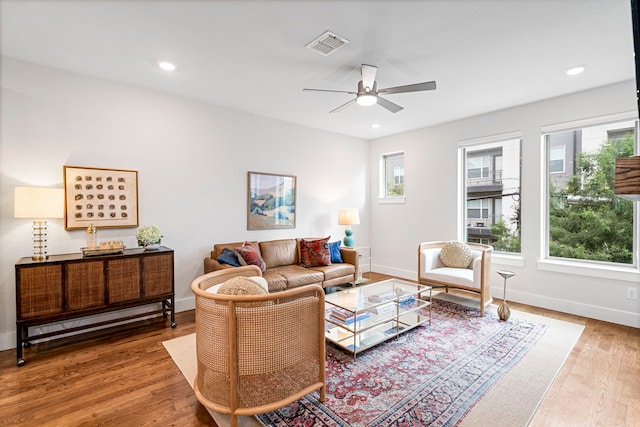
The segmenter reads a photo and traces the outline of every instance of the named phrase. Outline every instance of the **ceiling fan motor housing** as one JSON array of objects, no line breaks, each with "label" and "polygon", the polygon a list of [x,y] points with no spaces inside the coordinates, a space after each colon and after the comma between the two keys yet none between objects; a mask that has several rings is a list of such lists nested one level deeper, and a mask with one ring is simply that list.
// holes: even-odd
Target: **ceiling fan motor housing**
[{"label": "ceiling fan motor housing", "polygon": [[363,82],[361,79],[358,84],[358,96],[360,96],[367,93],[372,93],[377,95],[377,82],[374,81],[373,86],[372,88],[368,88],[363,86]]}]

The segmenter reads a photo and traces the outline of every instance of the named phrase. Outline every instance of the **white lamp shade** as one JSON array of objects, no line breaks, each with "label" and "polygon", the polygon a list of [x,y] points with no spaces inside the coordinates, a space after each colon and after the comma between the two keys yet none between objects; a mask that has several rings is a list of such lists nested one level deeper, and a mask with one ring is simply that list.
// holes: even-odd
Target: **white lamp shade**
[{"label": "white lamp shade", "polygon": [[340,209],[339,212],[338,225],[354,225],[360,224],[359,211],[356,209]]},{"label": "white lamp shade", "polygon": [[64,189],[60,188],[22,187],[15,187],[14,218],[21,218],[40,219],[59,218],[64,218]]}]

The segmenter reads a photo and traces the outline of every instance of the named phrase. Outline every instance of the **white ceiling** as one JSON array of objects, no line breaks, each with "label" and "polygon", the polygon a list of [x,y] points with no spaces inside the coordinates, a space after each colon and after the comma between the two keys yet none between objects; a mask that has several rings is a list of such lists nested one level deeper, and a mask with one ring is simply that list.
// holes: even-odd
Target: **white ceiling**
[{"label": "white ceiling", "polygon": [[[4,56],[200,100],[205,102],[353,136],[371,139],[634,78],[633,45],[630,0],[450,0],[398,1],[203,1],[154,0],[142,1],[91,0],[75,1],[47,0],[0,0],[0,51]],[[304,87],[355,91],[363,63],[379,66],[377,78],[379,88],[436,80],[438,87],[436,91],[388,95],[389,100],[405,108],[395,115],[379,106],[365,107],[354,105],[339,113],[328,112],[351,99],[351,94],[302,92]],[[308,49],[304,45],[328,29],[348,39],[350,43],[327,57]],[[167,59],[178,65],[173,73],[160,70],[156,65],[158,59]],[[564,70],[580,64],[587,68],[580,76],[568,77]],[[380,129],[371,129],[371,123],[381,123]]]}]

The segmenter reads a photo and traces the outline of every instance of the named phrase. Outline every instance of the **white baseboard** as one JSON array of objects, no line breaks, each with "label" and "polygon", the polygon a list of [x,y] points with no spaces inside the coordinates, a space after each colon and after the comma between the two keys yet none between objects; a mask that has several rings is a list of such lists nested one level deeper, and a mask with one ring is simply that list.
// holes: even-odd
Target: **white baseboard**
[{"label": "white baseboard", "polygon": [[[640,328],[640,313],[631,312],[562,299],[555,298],[514,290],[507,290],[507,302],[511,301],[561,312],[614,323],[637,328]],[[495,289],[491,292],[493,297],[502,299],[502,289]]]},{"label": "white baseboard", "polygon": [[[640,313],[619,310],[606,307],[591,305],[573,301],[513,290],[508,290],[507,301],[513,301],[528,305],[580,316],[614,323],[633,327],[640,328]],[[372,270],[377,272],[410,280],[417,280],[417,271],[412,271],[385,266],[377,265],[372,265]],[[502,299],[502,287],[492,289],[492,297]]]},{"label": "white baseboard", "polygon": [[[136,314],[157,309],[155,305],[150,305],[135,307],[116,312],[112,312],[54,323],[42,326],[37,326],[42,332],[62,330],[91,323],[107,320],[116,319],[123,316]],[[17,344],[17,339],[16,330],[0,334],[0,351],[4,350],[15,349]],[[195,308],[195,297],[183,298],[175,301],[175,311],[179,312],[191,310]],[[76,332],[66,335],[71,335],[85,333],[89,331],[113,327],[122,324],[134,322],[144,319],[144,317],[139,318]],[[66,334],[62,334],[50,339],[62,338]]]}]

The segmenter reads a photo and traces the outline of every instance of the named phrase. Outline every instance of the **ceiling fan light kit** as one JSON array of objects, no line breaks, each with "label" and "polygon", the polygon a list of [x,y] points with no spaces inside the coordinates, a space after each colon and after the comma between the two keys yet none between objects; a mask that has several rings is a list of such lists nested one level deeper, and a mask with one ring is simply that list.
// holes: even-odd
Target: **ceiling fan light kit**
[{"label": "ceiling fan light kit", "polygon": [[363,106],[371,106],[377,103],[377,98],[375,95],[368,93],[364,93],[366,94],[359,95],[356,100],[357,104]]},{"label": "ceiling fan light kit", "polygon": [[361,64],[361,71],[362,79],[358,84],[358,92],[336,90],[318,89],[312,89],[304,88],[303,91],[335,92],[356,95],[355,98],[329,112],[331,113],[338,112],[342,110],[355,102],[359,105],[364,106],[370,106],[377,103],[392,113],[397,113],[404,108],[386,99],[379,96],[379,94],[392,94],[431,90],[436,90],[436,82],[434,81],[413,84],[382,89],[378,90],[375,78],[377,70],[377,67],[365,64]]}]

